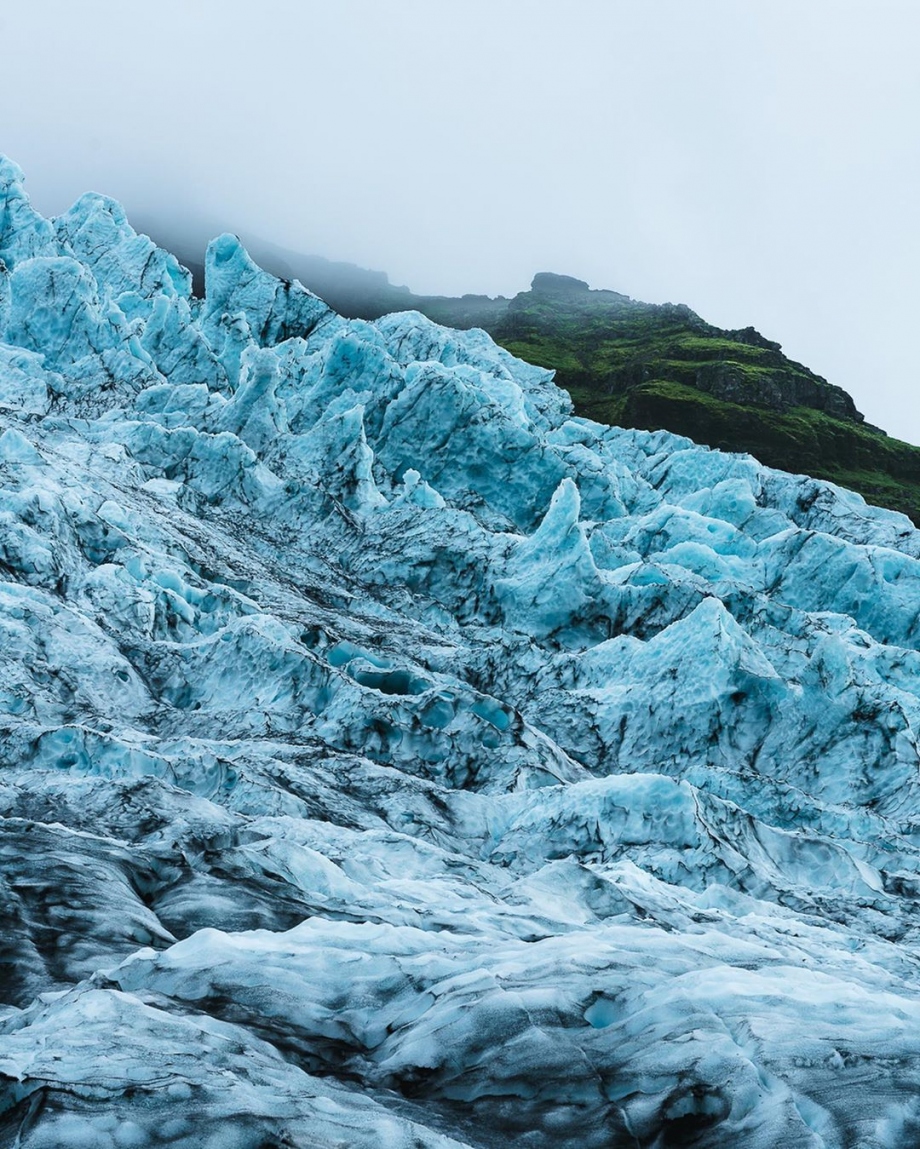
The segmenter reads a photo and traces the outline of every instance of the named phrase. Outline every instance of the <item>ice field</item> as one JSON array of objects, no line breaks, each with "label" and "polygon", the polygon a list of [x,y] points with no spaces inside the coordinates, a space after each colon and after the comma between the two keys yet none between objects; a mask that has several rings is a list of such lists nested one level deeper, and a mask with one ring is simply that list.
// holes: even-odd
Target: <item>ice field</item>
[{"label": "ice field", "polygon": [[920,1145],[920,535],[908,520],[838,488],[662,434],[623,430],[579,420],[547,372],[514,359],[480,331],[450,332],[413,313],[348,322],[304,289],[261,272],[232,235],[209,246],[204,300],[175,259],[132,229],[118,203],[92,193],[52,221],[33,210],[15,164],[0,161],[0,1144],[29,1149],[412,1147],[863,1149]]}]

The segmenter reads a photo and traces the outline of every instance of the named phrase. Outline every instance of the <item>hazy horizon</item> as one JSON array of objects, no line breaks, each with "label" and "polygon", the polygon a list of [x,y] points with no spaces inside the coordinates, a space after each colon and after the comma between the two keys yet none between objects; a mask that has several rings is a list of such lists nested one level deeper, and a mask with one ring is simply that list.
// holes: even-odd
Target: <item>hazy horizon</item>
[{"label": "hazy horizon", "polygon": [[283,248],[376,269],[418,293],[514,295],[540,270],[559,271],[649,302],[682,302],[721,327],[755,326],[793,357],[849,391],[869,421],[900,437],[920,443],[920,407],[913,331],[920,298],[920,232],[915,205],[920,191],[920,73],[915,64],[920,8],[906,0],[873,5],[825,0],[740,7],[733,0],[572,3],[563,15],[556,4],[470,0],[433,6],[417,0],[351,0],[336,7],[311,3],[161,2],[154,20],[142,9],[96,0],[72,8],[38,0],[0,15],[5,54],[0,149],[23,167],[34,203],[45,214],[58,214],[86,189],[114,195],[142,229],[186,247],[224,229]]}]

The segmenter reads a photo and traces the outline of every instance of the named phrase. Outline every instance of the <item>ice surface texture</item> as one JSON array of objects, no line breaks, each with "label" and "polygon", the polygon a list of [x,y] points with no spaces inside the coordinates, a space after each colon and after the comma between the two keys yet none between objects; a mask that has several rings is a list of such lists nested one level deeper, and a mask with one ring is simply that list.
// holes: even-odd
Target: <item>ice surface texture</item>
[{"label": "ice surface texture", "polygon": [[0,1144],[29,1149],[501,1146],[591,1149],[626,1146],[872,1147],[920,1144],[920,786],[920,536],[906,520],[834,487],[659,435],[579,421],[547,372],[515,360],[479,332],[449,332],[412,313],[348,323],[301,287],[266,276],[231,235],[210,245],[203,301],[176,260],[133,231],[117,203],[92,194],[52,222],[32,210],[15,165],[1,161],[0,190],[0,897],[3,910],[0,1028]]}]

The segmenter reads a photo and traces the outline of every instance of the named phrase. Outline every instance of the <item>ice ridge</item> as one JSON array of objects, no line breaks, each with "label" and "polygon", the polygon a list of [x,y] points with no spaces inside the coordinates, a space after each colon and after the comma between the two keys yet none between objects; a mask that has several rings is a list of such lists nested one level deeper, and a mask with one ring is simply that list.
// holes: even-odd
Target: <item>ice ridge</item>
[{"label": "ice ridge", "polygon": [[884,1147],[920,1144],[920,536],[905,517],[868,506],[853,493],[677,439],[578,420],[548,372],[515,359],[479,331],[449,332],[413,312],[347,322],[304,288],[266,275],[232,235],[210,244],[203,300],[176,259],[133,230],[117,202],[89,194],[54,221],[33,210],[16,165],[0,158],[0,1045],[0,1143],[26,1149],[377,1147]]}]

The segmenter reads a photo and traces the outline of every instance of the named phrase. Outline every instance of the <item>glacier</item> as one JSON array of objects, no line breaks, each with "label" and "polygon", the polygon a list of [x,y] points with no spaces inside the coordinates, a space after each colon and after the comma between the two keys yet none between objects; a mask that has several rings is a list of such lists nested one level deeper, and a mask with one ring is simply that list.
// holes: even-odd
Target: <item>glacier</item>
[{"label": "glacier", "polygon": [[92,193],[53,220],[33,209],[16,164],[0,162],[0,1143],[25,1149],[409,1147],[882,1147],[920,1145],[920,531],[846,490],[659,434],[579,420],[549,372],[514,359],[480,331],[448,331],[409,311],[372,322],[344,320],[303,287],[268,276],[230,234],[209,245],[203,299],[176,258],[133,230],[118,202]]}]

